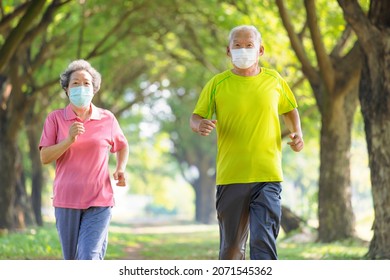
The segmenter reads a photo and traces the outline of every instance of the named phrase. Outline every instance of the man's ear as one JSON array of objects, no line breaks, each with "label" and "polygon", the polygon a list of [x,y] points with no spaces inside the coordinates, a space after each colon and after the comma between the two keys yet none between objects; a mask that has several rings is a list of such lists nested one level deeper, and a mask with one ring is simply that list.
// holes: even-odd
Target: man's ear
[{"label": "man's ear", "polygon": [[231,55],[229,46],[226,47],[226,52],[227,56],[229,56],[230,58]]},{"label": "man's ear", "polygon": [[259,49],[259,56],[262,56],[264,54],[265,50],[263,45],[261,45]]}]

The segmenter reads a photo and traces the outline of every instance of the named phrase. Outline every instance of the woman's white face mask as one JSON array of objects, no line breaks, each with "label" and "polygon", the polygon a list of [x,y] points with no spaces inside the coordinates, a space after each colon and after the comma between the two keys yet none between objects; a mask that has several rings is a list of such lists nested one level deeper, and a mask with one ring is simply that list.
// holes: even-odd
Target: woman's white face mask
[{"label": "woman's white face mask", "polygon": [[242,48],[238,49],[232,49],[230,50],[232,59],[232,63],[237,67],[241,69],[246,69],[252,66],[256,63],[258,62],[258,55],[259,51],[258,48]]}]

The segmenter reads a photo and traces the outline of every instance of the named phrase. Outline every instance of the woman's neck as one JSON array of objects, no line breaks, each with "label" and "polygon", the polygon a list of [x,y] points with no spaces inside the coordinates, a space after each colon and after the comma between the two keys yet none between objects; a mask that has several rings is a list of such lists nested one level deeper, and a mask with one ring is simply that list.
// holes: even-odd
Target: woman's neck
[{"label": "woman's neck", "polygon": [[83,121],[89,118],[91,114],[91,104],[90,106],[85,108],[81,108],[77,107],[72,104],[71,105],[72,109],[75,114]]}]

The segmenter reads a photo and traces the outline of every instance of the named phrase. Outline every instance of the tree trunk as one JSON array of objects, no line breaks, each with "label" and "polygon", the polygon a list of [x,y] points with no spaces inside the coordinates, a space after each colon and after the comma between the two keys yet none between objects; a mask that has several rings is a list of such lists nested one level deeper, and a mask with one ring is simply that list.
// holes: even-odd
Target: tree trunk
[{"label": "tree trunk", "polygon": [[324,109],[322,117],[321,139],[319,193],[319,228],[318,237],[321,242],[330,242],[351,237],[354,235],[354,216],[351,203],[350,159],[351,135],[351,130],[354,113],[356,109],[357,91],[356,94],[351,93],[345,96],[339,96],[331,101],[331,105]]},{"label": "tree trunk", "polygon": [[38,148],[39,143],[38,142],[39,137],[37,125],[32,120],[32,110],[28,113],[31,117],[26,121],[26,131],[30,148],[29,152],[31,163],[32,182],[31,199],[31,204],[35,219],[37,225],[41,226],[43,225],[42,212],[42,188],[44,184],[44,181],[42,165],[40,161],[40,154]]},{"label": "tree trunk", "polygon": [[[15,204],[27,202],[25,198],[16,196],[25,194],[25,187],[23,184],[23,170],[19,170],[19,179],[16,168],[17,142],[18,136],[23,124],[23,120],[28,109],[35,101],[34,91],[39,83],[34,82],[33,74],[35,65],[43,65],[44,61],[39,53],[33,59],[31,48],[35,39],[46,31],[48,26],[53,18],[54,12],[64,4],[59,1],[51,1],[52,3],[46,5],[48,1],[42,0],[36,0],[29,3],[22,15],[15,14],[15,18],[10,25],[6,24],[2,33],[3,41],[0,47],[0,171],[0,228],[12,229],[15,225],[14,218],[18,220],[19,225],[24,225],[25,217],[22,213],[27,209],[18,207],[14,208]],[[47,41],[43,39],[43,46],[46,46]],[[22,6],[14,4],[16,9]],[[7,16],[13,16],[11,11]],[[14,213],[17,209],[18,214]],[[46,13],[44,11],[47,6]]]},{"label": "tree trunk", "polygon": [[0,118],[0,129],[1,133],[0,142],[0,207],[0,229],[12,229],[14,225],[13,220],[13,209],[15,197],[16,185],[16,171],[15,167],[16,149],[16,139],[8,138],[4,132],[6,125],[3,118]]},{"label": "tree trunk", "polygon": [[382,0],[370,1],[369,13],[365,13],[356,0],[338,0],[339,4],[343,9],[345,18],[351,25],[357,35],[362,51],[363,63],[359,94],[360,103],[365,125],[365,129],[369,159],[375,220],[373,226],[374,234],[370,244],[368,255],[369,259],[390,259],[390,175],[389,171],[390,163],[390,70],[390,1]]},{"label": "tree trunk", "polygon": [[[199,176],[194,187],[196,196],[195,203],[196,210],[195,217],[195,221],[206,224],[212,224],[216,222],[215,198],[216,194],[215,180],[215,176],[210,176],[207,171],[211,166],[208,164],[201,164],[198,166],[199,170]],[[209,161],[209,159],[206,155],[204,161]]]},{"label": "tree trunk", "polygon": [[27,226],[35,225],[35,223],[31,209],[31,205],[29,197],[27,193],[26,186],[26,179],[25,172],[23,164],[23,157],[22,153],[18,147],[17,150],[17,154],[15,167],[16,173],[15,171],[16,179],[16,188],[14,204],[14,227],[19,229],[23,229]]},{"label": "tree trunk", "polygon": [[15,203],[18,203],[16,193],[17,180],[18,176],[17,169],[17,159],[18,151],[17,146],[19,133],[21,129],[26,111],[31,105],[31,103],[34,99],[27,93],[22,91],[23,80],[18,74],[18,70],[19,61],[14,57],[9,66],[9,76],[4,78],[4,84],[0,89],[1,104],[0,109],[0,171],[0,228],[14,229],[15,225],[14,219]]},{"label": "tree trunk", "polygon": [[370,244],[368,255],[370,259],[390,259],[390,174],[389,170],[390,166],[390,72],[390,35],[383,34],[382,46],[378,46],[377,54],[382,54],[376,57],[374,53],[366,55],[365,64],[361,81],[360,99],[362,106],[362,111],[364,118],[371,176],[373,201],[375,213],[375,219],[373,227],[374,234]]},{"label": "tree trunk", "polygon": [[215,185],[213,181],[206,179],[208,180],[203,180],[203,182],[207,181],[203,188],[200,186],[195,189],[196,196],[195,201],[195,205],[196,209],[195,214],[195,220],[200,223],[207,224],[212,224],[216,222],[215,205],[215,189],[214,185]]},{"label": "tree trunk", "polygon": [[316,66],[313,65],[311,60],[306,53],[306,48],[300,33],[296,33],[294,29],[295,22],[289,16],[283,0],[276,0],[283,23],[290,39],[291,45],[302,65],[302,71],[307,78],[313,90],[322,118],[321,137],[319,192],[319,207],[318,211],[319,221],[319,240],[327,242],[334,241],[353,236],[354,217],[351,205],[350,158],[351,132],[352,122],[357,104],[357,90],[361,65],[360,60],[360,47],[356,44],[344,55],[345,47],[349,37],[348,32],[341,36],[332,50],[327,49],[323,39],[317,14],[315,0],[304,0],[307,17],[306,22],[310,32],[311,39],[316,56]]},{"label": "tree trunk", "polygon": [[300,229],[302,224],[304,221],[304,220],[295,214],[293,213],[291,209],[285,206],[282,206],[282,213],[281,222],[281,226],[284,232],[287,234],[293,231]]}]

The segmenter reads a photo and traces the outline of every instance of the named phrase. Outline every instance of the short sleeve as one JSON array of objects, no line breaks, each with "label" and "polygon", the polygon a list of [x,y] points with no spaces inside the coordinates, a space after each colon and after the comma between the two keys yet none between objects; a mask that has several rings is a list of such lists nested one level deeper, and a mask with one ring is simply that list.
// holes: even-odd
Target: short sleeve
[{"label": "short sleeve", "polygon": [[117,120],[114,115],[111,116],[113,117],[112,124],[112,142],[110,152],[113,153],[114,153],[125,148],[128,144],[127,140]]},{"label": "short sleeve", "polygon": [[215,111],[215,79],[211,79],[205,86],[202,90],[194,110],[193,113],[198,115],[204,118],[210,119],[214,115]]},{"label": "short sleeve", "polygon": [[280,95],[278,107],[279,114],[284,114],[291,111],[296,108],[298,107],[295,97],[293,93],[287,83],[284,79],[280,77],[279,80],[280,91]]},{"label": "short sleeve", "polygon": [[44,123],[43,129],[39,145],[39,150],[43,147],[51,146],[56,144],[57,134],[58,129],[56,128],[58,127],[56,117],[56,113],[52,111],[47,117]]}]

